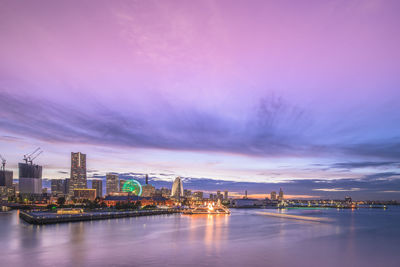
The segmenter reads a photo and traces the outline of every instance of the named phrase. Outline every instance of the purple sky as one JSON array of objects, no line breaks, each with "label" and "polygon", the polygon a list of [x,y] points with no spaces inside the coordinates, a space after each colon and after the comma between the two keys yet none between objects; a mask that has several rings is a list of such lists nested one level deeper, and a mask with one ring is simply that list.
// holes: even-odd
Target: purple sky
[{"label": "purple sky", "polygon": [[2,1],[0,6],[0,153],[7,159],[9,168],[15,170],[23,155],[39,146],[45,151],[36,162],[44,165],[44,177],[63,178],[68,176],[71,150],[87,153],[90,176],[99,177],[110,171],[121,173],[152,173],[154,181],[169,181],[177,175],[187,177],[188,185],[204,190],[226,189],[240,193],[246,189],[253,194],[264,194],[283,186],[287,194],[328,197],[354,196],[360,199],[400,199],[400,49],[400,2],[396,0],[321,1],[26,1]]}]

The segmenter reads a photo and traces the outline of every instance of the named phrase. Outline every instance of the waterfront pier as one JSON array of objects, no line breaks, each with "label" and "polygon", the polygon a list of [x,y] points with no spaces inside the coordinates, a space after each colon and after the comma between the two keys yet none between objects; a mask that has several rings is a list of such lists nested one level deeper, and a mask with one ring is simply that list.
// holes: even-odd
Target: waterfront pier
[{"label": "waterfront pier", "polygon": [[176,209],[159,209],[157,210],[143,210],[127,211],[93,212],[86,212],[79,214],[61,214],[45,212],[37,212],[19,211],[19,217],[25,221],[32,224],[36,224],[40,225],[45,224],[59,223],[68,222],[87,221],[98,220],[110,219],[130,217],[146,216],[155,215],[163,215],[177,213]]}]

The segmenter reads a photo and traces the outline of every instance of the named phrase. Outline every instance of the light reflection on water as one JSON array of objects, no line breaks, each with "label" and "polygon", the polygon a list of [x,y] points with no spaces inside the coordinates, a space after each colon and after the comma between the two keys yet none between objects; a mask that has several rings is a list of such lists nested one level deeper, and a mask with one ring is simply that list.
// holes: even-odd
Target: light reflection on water
[{"label": "light reflection on water", "polygon": [[[128,218],[123,219],[36,226],[27,224],[18,218],[17,211],[10,214],[0,214],[0,266],[7,266],[173,266],[305,266],[398,266],[400,256],[397,250],[400,243],[400,208],[393,207],[387,210],[346,210],[326,209],[313,211],[299,210],[283,210],[284,214],[321,217],[333,220],[329,222],[302,221],[263,216],[258,214],[261,210],[232,210],[232,215],[170,215]],[[279,211],[263,210],[271,213]]]}]

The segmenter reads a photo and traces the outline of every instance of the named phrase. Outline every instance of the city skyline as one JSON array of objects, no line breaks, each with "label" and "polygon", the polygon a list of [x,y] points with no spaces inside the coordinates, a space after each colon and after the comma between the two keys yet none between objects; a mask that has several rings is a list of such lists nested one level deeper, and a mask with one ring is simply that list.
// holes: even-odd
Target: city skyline
[{"label": "city skyline", "polygon": [[87,155],[87,179],[103,178],[103,188],[106,173],[113,172],[122,179],[148,174],[153,181],[163,184],[179,176],[191,187],[205,191],[227,190],[234,193],[248,190],[249,195],[266,194],[281,187],[293,197],[331,198],[349,195],[356,199],[400,200],[400,117],[399,102],[400,38],[397,33],[399,1],[352,1],[344,8],[337,2],[303,1],[299,3],[256,1],[250,6],[244,1],[197,2],[193,3],[167,1],[160,7],[149,1],[138,3],[97,3],[89,8],[85,3],[75,3],[73,7],[66,2],[43,1],[41,6],[29,1],[7,1],[0,11],[0,32],[3,37],[0,46],[0,153],[7,161],[6,169],[13,171],[16,179],[22,156],[40,147],[45,151],[35,162],[43,167],[43,178],[65,178],[70,176],[70,151],[81,151]]}]

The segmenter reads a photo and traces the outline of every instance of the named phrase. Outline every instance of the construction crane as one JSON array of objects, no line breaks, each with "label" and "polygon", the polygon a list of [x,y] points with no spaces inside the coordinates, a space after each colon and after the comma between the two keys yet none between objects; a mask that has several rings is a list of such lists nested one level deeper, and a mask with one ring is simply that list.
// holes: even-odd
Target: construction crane
[{"label": "construction crane", "polygon": [[33,152],[26,154],[25,153],[23,160],[26,162],[24,163],[28,163],[28,160],[29,162],[31,156],[33,156],[39,149],[40,151],[40,147],[38,147],[38,148],[33,151]]},{"label": "construction crane", "polygon": [[29,158],[28,162],[32,165],[33,164],[33,160],[38,157],[41,153],[43,153],[42,149],[39,153],[32,157],[29,157]]},{"label": "construction crane", "polygon": [[43,152],[40,148],[39,146],[38,148],[33,151],[32,153],[26,154],[24,156],[23,160],[24,160],[27,165],[28,163],[28,161],[31,165],[33,164],[33,160],[37,157]]},{"label": "construction crane", "polygon": [[5,171],[6,160],[3,158],[1,154],[0,153],[0,157],[2,165],[2,171]]}]

